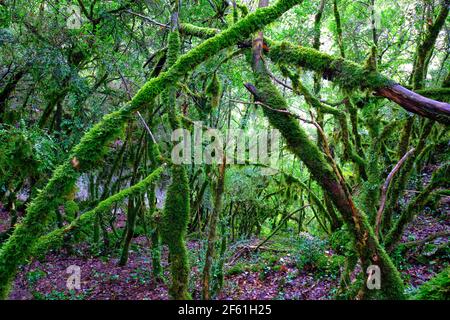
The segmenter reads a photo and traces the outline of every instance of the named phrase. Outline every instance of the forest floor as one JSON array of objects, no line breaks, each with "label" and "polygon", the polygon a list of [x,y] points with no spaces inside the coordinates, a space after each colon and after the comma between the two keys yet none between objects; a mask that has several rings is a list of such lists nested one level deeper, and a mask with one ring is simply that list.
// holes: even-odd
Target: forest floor
[{"label": "forest floor", "polygon": [[[168,299],[168,289],[165,283],[154,283],[151,274],[151,262],[148,239],[142,235],[133,240],[127,265],[123,267],[118,266],[118,249],[106,255],[94,254],[87,244],[78,244],[70,254],[63,250],[48,253],[42,260],[33,259],[26,265],[21,267],[14,283],[10,299],[121,299]],[[296,255],[295,243],[291,243],[280,235],[264,245],[265,249],[258,252],[252,250],[262,239],[255,238],[234,243],[229,247],[225,269],[224,287],[216,299],[331,299],[338,288],[339,272],[321,271],[312,267],[299,269]],[[439,254],[439,247],[448,246],[448,237],[437,239],[422,247],[411,249],[400,255],[394,256],[394,260],[411,292],[449,264],[448,254]],[[441,200],[439,207],[435,210],[426,210],[420,213],[404,232],[402,242],[424,239],[431,234],[443,231],[450,231],[450,196]],[[201,290],[201,264],[205,243],[198,240],[189,240],[188,245],[190,254],[191,276],[191,290],[194,299],[199,299]],[[81,289],[73,291],[66,288],[66,280],[71,275],[66,273],[67,268],[72,265],[81,267]],[[167,264],[167,249],[163,248],[162,259],[166,280],[169,276]],[[7,214],[0,210],[0,230],[5,229]],[[330,249],[326,249],[324,255],[330,257],[335,253]]]},{"label": "forest floor", "polygon": [[[27,265],[22,267],[16,278],[10,299],[145,299],[168,299],[167,284],[153,284],[151,274],[151,261],[146,237],[141,236],[134,239],[127,266],[122,267],[118,266],[118,257],[113,255],[105,256],[92,255],[87,245],[79,245],[70,256],[64,250],[50,253],[42,260],[33,260]],[[217,299],[297,299],[301,300],[318,299],[331,299],[338,286],[338,275],[319,273],[314,270],[298,270],[294,255],[285,252],[253,253],[244,249],[254,247],[261,239],[253,239],[240,242],[239,247],[246,252],[235,261],[225,266],[225,285]],[[448,259],[428,257],[424,259],[418,259],[423,256],[411,250],[400,259],[399,268],[406,282],[413,288],[428,280],[448,263]],[[442,220],[428,213],[424,212],[409,226],[402,241],[420,240],[432,233],[450,229],[449,219]],[[192,240],[187,243],[191,253],[191,292],[194,292],[194,298],[200,298],[200,280],[201,268],[199,264],[200,258],[204,251],[200,241]],[[81,290],[73,291],[66,289],[66,282],[69,275],[65,270],[72,265],[81,267]],[[162,263],[167,271],[167,250],[163,249]],[[436,246],[444,240],[435,240]],[[164,274],[168,279],[168,271]]]}]

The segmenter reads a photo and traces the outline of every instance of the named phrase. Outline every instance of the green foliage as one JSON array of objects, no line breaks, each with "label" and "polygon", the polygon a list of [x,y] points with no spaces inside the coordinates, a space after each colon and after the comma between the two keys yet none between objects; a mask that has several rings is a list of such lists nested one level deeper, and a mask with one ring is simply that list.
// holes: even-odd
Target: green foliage
[{"label": "green foliage", "polygon": [[325,251],[326,243],[322,240],[313,237],[308,235],[304,235],[306,236],[299,238],[295,256],[297,264],[297,266],[300,271],[305,269],[309,270],[317,268],[321,265],[322,261],[320,261]]},{"label": "green foliage", "polygon": [[[401,132],[399,126],[408,116],[403,110],[372,93],[398,82],[432,99],[448,102],[449,60],[443,47],[449,42],[442,30],[448,14],[448,6],[433,5],[424,0],[405,7],[394,1],[380,0],[372,11],[362,1],[324,1],[281,0],[268,7],[255,10],[239,2],[218,0],[181,2],[176,6],[178,25],[164,25],[175,12],[166,2],[155,1],[148,5],[126,0],[85,2],[80,29],[67,26],[67,5],[82,5],[59,0],[53,3],[5,1],[0,10],[0,203],[9,211],[9,222],[14,228],[0,234],[0,297],[6,299],[16,268],[34,255],[41,256],[72,241],[84,241],[94,234],[96,251],[113,249],[121,241],[115,220],[122,210],[110,210],[112,206],[123,207],[125,197],[145,198],[136,214],[138,226],[130,234],[152,236],[153,278],[162,280],[161,241],[169,245],[169,261],[172,275],[171,297],[187,299],[196,289],[188,264],[201,265],[186,249],[187,230],[201,238],[211,225],[213,171],[207,166],[170,166],[171,180],[161,222],[153,207],[155,180],[164,171],[161,167],[137,184],[119,191],[168,161],[170,150],[167,123],[174,129],[200,121],[223,132],[241,127],[254,139],[253,129],[267,129],[268,125],[280,130],[284,138],[274,176],[266,176],[268,166],[243,164],[227,167],[227,191],[224,195],[223,226],[220,258],[212,262],[212,286],[215,293],[222,288],[228,241],[272,235],[272,231],[281,231],[267,243],[274,251],[251,254],[249,264],[244,258],[227,272],[259,272],[261,279],[286,269],[278,260],[301,230],[318,236],[309,242],[302,237],[295,246],[298,268],[319,274],[337,275],[342,264],[341,296],[354,299],[358,293],[369,299],[402,298],[403,288],[398,272],[407,262],[400,247],[391,252],[406,226],[422,208],[434,210],[449,190],[439,190],[448,180],[448,164],[434,174],[429,185],[422,190],[422,165],[448,162],[446,127],[409,119]],[[417,152],[394,179],[380,234],[375,236],[373,230],[382,182],[398,160],[413,145]],[[347,279],[359,260],[363,269],[374,262],[382,267],[382,290],[364,292],[364,272],[349,286]],[[264,55],[255,69],[254,104],[242,84],[252,77],[252,41],[257,31],[265,31]],[[83,185],[84,175],[89,174],[89,192],[87,200],[75,201],[75,182]],[[33,293],[37,299],[78,298],[71,293],[55,291],[49,294]],[[421,192],[403,206],[403,191],[413,182]],[[145,283],[151,272],[135,272],[132,279]],[[33,285],[42,275],[38,270],[26,275]],[[432,254],[439,247],[427,244],[425,254]],[[370,19],[375,12],[378,19],[373,30]],[[415,260],[427,262],[428,256],[418,256]],[[411,43],[418,43],[414,56]],[[285,11],[301,3],[284,16]],[[126,138],[121,137],[127,124]],[[126,244],[121,252],[129,253]]]},{"label": "green foliage", "polygon": [[14,189],[16,185],[22,183],[23,180],[31,176],[37,178],[41,176],[47,176],[59,161],[59,149],[55,140],[40,129],[27,129],[23,127],[9,128],[0,128],[0,144],[2,147],[0,151],[0,190],[6,191]]},{"label": "green foliage", "polygon": [[331,248],[340,254],[345,254],[350,252],[354,250],[352,245],[351,236],[345,226],[342,227],[342,228],[334,232],[329,239]]},{"label": "green foliage", "polygon": [[30,286],[34,286],[39,280],[46,276],[46,274],[43,270],[39,269],[37,269],[27,273],[26,278],[27,276],[27,280]]},{"label": "green foliage", "polygon": [[305,271],[314,271],[316,275],[320,275],[324,274],[338,276],[340,269],[344,262],[344,257],[339,255],[325,254],[330,251],[327,248],[327,242],[309,235],[305,235],[300,237],[295,248],[295,258],[297,267],[300,272]]},{"label": "green foliage", "polygon": [[450,268],[448,267],[442,271],[431,279],[419,287],[418,293],[417,291],[412,298],[416,300],[450,300]]}]

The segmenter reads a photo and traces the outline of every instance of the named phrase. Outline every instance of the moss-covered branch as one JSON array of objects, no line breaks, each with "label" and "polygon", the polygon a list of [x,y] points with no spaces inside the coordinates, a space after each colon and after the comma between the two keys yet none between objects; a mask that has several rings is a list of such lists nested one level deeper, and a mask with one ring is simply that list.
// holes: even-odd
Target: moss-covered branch
[{"label": "moss-covered branch", "polygon": [[419,300],[450,300],[450,267],[446,267],[445,269],[436,275],[431,279],[419,287],[419,289],[412,299]]},{"label": "moss-covered branch", "polygon": [[210,38],[214,36],[219,33],[220,33],[220,30],[218,29],[213,28],[201,27],[191,24],[187,23],[181,23],[180,26],[180,32],[187,35],[205,39]]},{"label": "moss-covered branch", "polygon": [[446,124],[450,124],[450,104],[429,99],[411,91],[403,87],[387,77],[375,71],[372,71],[360,65],[346,59],[334,57],[311,48],[296,46],[286,42],[277,42],[265,39],[270,47],[268,54],[269,58],[274,62],[297,66],[321,73],[324,78],[338,83],[340,87],[348,91],[352,91],[357,89],[374,91],[378,94],[388,99],[397,103],[407,110],[420,115]]},{"label": "moss-covered branch", "polygon": [[340,52],[342,58],[345,58],[345,50],[343,42],[343,33],[341,24],[341,20],[338,6],[338,2],[339,1],[335,0],[333,2],[333,9],[335,20],[336,25],[336,29],[337,41]]},{"label": "moss-covered branch", "polygon": [[44,236],[40,237],[34,246],[32,252],[32,256],[43,255],[50,249],[56,249],[62,246],[66,236],[75,230],[92,222],[97,214],[101,213],[111,208],[113,204],[119,202],[128,197],[143,194],[148,191],[148,187],[154,183],[161,174],[165,165],[155,170],[144,179],[134,185],[115,194],[102,201],[93,209],[86,212],[81,215],[67,226],[55,230]]},{"label": "moss-covered branch", "polygon": [[[450,124],[450,111],[449,96],[448,92],[444,89],[438,91],[420,90],[414,92],[396,83],[392,80],[375,71],[343,58],[338,58],[321,52],[315,49],[306,47],[296,46],[286,42],[278,42],[265,38],[265,41],[270,44],[270,50],[267,51],[271,60],[278,63],[281,62],[298,66],[320,73],[325,79],[337,82],[340,86],[348,91],[357,89],[374,91],[381,96],[397,103],[408,111],[446,124]],[[208,38],[213,36],[217,29],[192,26],[195,31],[195,35],[204,38]],[[250,44],[241,44],[248,47]]]}]

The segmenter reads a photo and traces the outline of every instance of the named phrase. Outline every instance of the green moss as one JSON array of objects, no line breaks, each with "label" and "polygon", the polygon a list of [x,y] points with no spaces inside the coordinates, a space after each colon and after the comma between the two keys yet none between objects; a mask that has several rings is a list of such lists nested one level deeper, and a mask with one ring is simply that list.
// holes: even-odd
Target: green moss
[{"label": "green moss", "polygon": [[442,271],[427,282],[420,286],[418,291],[412,298],[416,300],[450,300],[450,267],[447,267]]},{"label": "green moss", "polygon": [[211,28],[201,27],[186,23],[182,23],[181,25],[180,23],[180,32],[183,34],[197,37],[205,39],[210,38],[214,36],[220,32],[220,30],[218,29]]},{"label": "green moss", "polygon": [[102,201],[93,209],[88,211],[80,216],[65,227],[57,229],[44,236],[40,237],[37,242],[36,242],[32,251],[32,255],[37,255],[41,256],[51,249],[56,249],[61,247],[64,241],[65,236],[85,225],[92,223],[97,215],[98,214],[107,210],[112,207],[114,203],[119,202],[128,197],[145,193],[150,185],[156,181],[163,171],[163,167],[160,167],[138,183],[115,194]]},{"label": "green moss", "polygon": [[351,61],[341,58],[337,58],[327,54],[323,53],[311,48],[296,46],[286,42],[277,42],[266,39],[270,47],[268,54],[269,58],[274,62],[301,67],[321,73],[324,78],[330,80],[337,82],[340,87],[348,91],[352,91],[356,89],[360,89],[364,90],[369,89],[374,90],[395,84],[393,81],[377,72],[371,71]]},{"label": "green moss", "polygon": [[247,7],[243,4],[237,4],[237,8],[241,11],[241,16],[244,17],[248,15],[249,11]]},{"label": "green moss", "polygon": [[238,275],[243,273],[247,271],[250,272],[256,272],[260,273],[262,271],[267,267],[270,271],[270,267],[267,266],[262,263],[256,263],[248,264],[250,263],[237,262],[236,264],[229,268],[225,273],[229,276]]},{"label": "green moss", "polygon": [[380,123],[378,117],[373,114],[371,118],[366,120],[367,126],[369,130],[371,138],[371,142],[369,151],[367,154],[367,181],[364,182],[362,196],[365,206],[366,214],[368,215],[371,225],[375,224],[377,210],[377,206],[379,202],[380,192],[380,180],[381,176],[379,167],[380,151],[380,145],[379,141],[380,133]]},{"label": "green moss", "polygon": [[[189,266],[188,255],[185,241],[190,212],[190,194],[189,183],[185,167],[181,165],[174,165],[171,169],[171,173],[172,181],[168,189],[166,197],[162,220],[162,235],[163,241],[169,246],[169,260],[172,279],[171,285],[169,291],[171,298],[177,300],[183,300],[190,299],[190,295],[188,291],[189,285]],[[169,87],[164,94],[163,100],[168,112],[170,124],[173,130],[177,129],[182,127],[176,101],[176,93],[174,87]],[[180,49],[181,44],[178,32],[174,31],[169,34],[168,55],[168,65],[171,66],[176,62]]]},{"label": "green moss", "polygon": [[76,180],[81,173],[97,166],[107,150],[105,146],[110,141],[120,135],[124,123],[131,117],[132,113],[150,104],[167,87],[176,83],[180,78],[210,57],[222,50],[246,38],[262,27],[274,21],[293,6],[299,4],[302,0],[280,0],[273,6],[259,9],[221,33],[207,40],[186,54],[182,55],[170,69],[149,81],[139,90],[130,103],[123,107],[118,111],[108,115],[100,122],[87,132],[80,142],[72,151],[68,161],[56,169],[53,176],[47,185],[35,199],[29,205],[26,216],[21,224],[14,231],[11,237],[5,242],[0,251],[0,298],[6,298],[10,288],[10,283],[16,271],[17,266],[24,262],[29,255],[36,239],[43,233],[48,217],[62,202],[61,198],[71,190]]},{"label": "green moss", "polygon": [[372,72],[376,72],[378,68],[377,63],[377,48],[374,44],[371,48],[371,51],[365,63],[365,67],[368,71]]},{"label": "green moss", "polygon": [[403,126],[402,130],[398,147],[397,156],[398,159],[401,159],[403,156],[408,150],[410,139],[411,133],[413,126],[415,118],[413,116],[409,116],[407,120],[405,122]]},{"label": "green moss", "polygon": [[79,208],[76,202],[72,200],[68,200],[64,205],[64,212],[67,220],[70,221],[74,220],[79,210]]},{"label": "green moss", "polygon": [[161,263],[161,242],[159,229],[159,225],[156,223],[153,224],[153,229],[151,234],[152,248],[151,246],[152,268],[152,274],[155,281],[159,281],[163,276],[163,269]]},{"label": "green moss", "polygon": [[172,276],[172,284],[169,291],[172,298],[181,300],[190,299],[188,291],[188,284],[189,268],[185,241],[190,211],[189,184],[185,168],[182,166],[176,165],[172,167],[172,182],[168,189],[163,213],[162,230],[163,241],[168,245],[170,254],[170,264]]},{"label": "green moss", "polygon": [[222,94],[222,87],[217,75],[217,73],[214,73],[211,79],[206,88],[206,94],[209,96],[210,100],[211,108],[214,109],[218,107],[219,105]]},{"label": "green moss", "polygon": [[341,24],[341,20],[338,6],[338,2],[339,1],[335,0],[333,2],[333,10],[336,26],[337,40],[341,55],[341,57],[345,58],[345,48],[343,42],[343,33]]},{"label": "green moss", "polygon": [[234,1],[232,9],[233,19],[233,23],[236,23],[239,19],[239,15],[238,8],[235,2]]},{"label": "green moss", "polygon": [[218,294],[222,288],[223,287],[224,279],[224,269],[225,259],[226,259],[225,255],[227,248],[227,236],[225,230],[225,224],[222,224],[221,227],[222,235],[222,239],[220,247],[219,258],[217,263],[215,264],[213,272],[213,282],[214,280],[213,288],[213,292],[214,294]]},{"label": "green moss", "polygon": [[254,68],[257,88],[254,94],[256,99],[271,108],[263,108],[265,114],[269,120],[270,124],[277,128],[286,140],[288,148],[303,161],[310,171],[312,176],[330,197],[336,207],[340,211],[354,242],[356,250],[362,262],[363,270],[372,264],[376,264],[381,268],[383,285],[381,290],[370,290],[365,293],[365,299],[403,299],[403,284],[399,273],[384,249],[378,242],[366,217],[355,208],[343,186],[339,181],[332,168],[316,145],[310,141],[305,131],[300,127],[295,119],[287,114],[275,110],[287,110],[287,103],[274,85],[273,85],[264,65]]}]

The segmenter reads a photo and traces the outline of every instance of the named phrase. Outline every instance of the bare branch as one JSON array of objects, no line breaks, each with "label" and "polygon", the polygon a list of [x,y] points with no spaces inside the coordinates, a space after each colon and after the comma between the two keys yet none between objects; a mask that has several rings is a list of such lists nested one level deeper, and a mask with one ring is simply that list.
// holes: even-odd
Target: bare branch
[{"label": "bare branch", "polygon": [[375,233],[377,237],[379,233],[379,228],[381,223],[382,215],[385,206],[387,194],[387,191],[392,180],[394,176],[399,170],[404,162],[414,153],[415,149],[416,148],[413,148],[407,152],[399,161],[388,175],[382,187],[382,191],[381,195],[380,204],[377,214],[376,220]]}]

